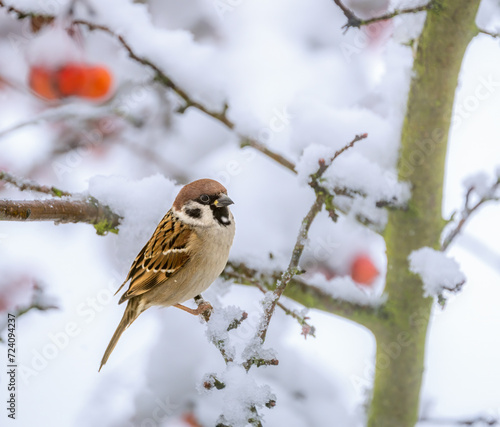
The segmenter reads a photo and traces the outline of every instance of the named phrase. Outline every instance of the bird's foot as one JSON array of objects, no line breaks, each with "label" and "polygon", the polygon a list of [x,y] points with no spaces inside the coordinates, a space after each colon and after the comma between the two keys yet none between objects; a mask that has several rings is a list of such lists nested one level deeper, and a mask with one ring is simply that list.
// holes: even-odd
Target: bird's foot
[{"label": "bird's foot", "polygon": [[198,304],[198,309],[192,309],[183,305],[179,304],[174,305],[174,307],[176,307],[193,315],[203,315],[204,319],[208,321],[213,310],[212,304],[203,300]]}]

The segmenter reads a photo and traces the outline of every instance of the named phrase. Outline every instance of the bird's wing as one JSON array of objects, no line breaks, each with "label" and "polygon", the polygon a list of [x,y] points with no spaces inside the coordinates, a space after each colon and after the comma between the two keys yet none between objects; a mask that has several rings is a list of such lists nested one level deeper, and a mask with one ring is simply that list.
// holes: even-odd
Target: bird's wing
[{"label": "bird's wing", "polygon": [[150,239],[135,259],[131,267],[127,277],[122,286],[130,279],[129,289],[122,295],[119,304],[131,298],[142,294],[150,290],[156,285],[164,282],[178,271],[190,258],[191,254],[190,247],[190,243],[196,236],[191,230],[179,221],[174,219],[172,211],[169,211],[161,221]]}]

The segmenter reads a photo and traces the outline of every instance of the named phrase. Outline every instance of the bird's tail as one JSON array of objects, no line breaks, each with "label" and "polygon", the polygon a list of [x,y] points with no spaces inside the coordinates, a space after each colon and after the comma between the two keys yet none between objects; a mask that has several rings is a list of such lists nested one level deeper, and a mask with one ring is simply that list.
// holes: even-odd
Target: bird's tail
[{"label": "bird's tail", "polygon": [[122,318],[107,347],[102,359],[99,370],[100,371],[107,361],[123,332],[127,329],[144,310],[143,306],[140,302],[140,298],[131,298],[129,301]]}]

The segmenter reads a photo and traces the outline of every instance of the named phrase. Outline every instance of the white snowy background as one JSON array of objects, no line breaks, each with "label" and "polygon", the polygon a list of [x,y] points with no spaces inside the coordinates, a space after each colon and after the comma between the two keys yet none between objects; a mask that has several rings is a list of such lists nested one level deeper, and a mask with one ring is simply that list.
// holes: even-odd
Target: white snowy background
[{"label": "white snowy background", "polygon": [[[407,187],[392,180],[412,63],[412,49],[404,44],[421,30],[423,14],[400,17],[372,29],[341,31],[346,18],[331,0],[175,1],[176,0],[77,2],[76,14],[122,34],[137,54],[151,60],[196,100],[217,111],[227,102],[228,116],[236,125],[236,133],[192,108],[181,115],[173,113],[179,99],[152,81],[152,72],[130,60],[122,47],[106,33],[82,31],[77,42],[65,40],[57,29],[32,34],[26,25],[0,11],[0,169],[75,193],[91,194],[125,217],[118,235],[97,236],[92,225],[0,222],[0,294],[8,295],[7,304],[26,304],[32,279],[38,280],[60,309],[42,312],[33,310],[18,319],[18,418],[10,424],[22,426],[166,426],[213,425],[221,412],[237,418],[238,403],[269,389],[278,397],[275,408],[261,410],[266,426],[363,426],[366,391],[372,381],[375,344],[369,331],[335,316],[313,310],[308,313],[317,335],[304,340],[298,322],[278,311],[272,321],[266,346],[274,349],[280,362],[278,367],[252,368],[251,382],[236,368],[224,372],[224,361],[205,335],[206,327],[195,317],[175,309],[149,309],[125,332],[106,366],[98,373],[100,358],[124,310],[113,295],[125,277],[128,267],[172,202],[181,184],[206,176],[223,182],[233,200],[237,229],[231,259],[266,268],[287,266],[301,220],[315,198],[305,179],[319,158],[344,146],[357,134],[365,132],[370,136],[341,157],[328,175],[328,183],[359,189],[369,194],[368,202],[395,195],[404,198]],[[449,297],[445,310],[435,307],[428,339],[421,403],[423,417],[465,420],[482,415],[500,418],[500,247],[499,206],[489,204],[477,213],[448,252],[468,280],[461,293]],[[498,40],[480,34],[470,44],[462,67],[449,146],[443,212],[446,218],[463,204],[465,178],[480,171],[493,178],[500,164],[500,46]],[[59,64],[74,58],[105,65],[114,74],[114,97],[105,103],[69,99],[59,103],[45,103],[28,92],[27,76],[32,63]],[[354,213],[333,224],[323,211],[313,225],[305,257],[345,275],[350,261],[357,253],[369,253],[382,275],[386,271],[383,239],[354,222]],[[236,305],[250,314],[234,339],[245,342],[259,318],[261,294],[257,289],[217,282],[204,296],[216,306]],[[237,133],[254,137],[299,165],[299,177],[250,148],[240,149]],[[368,295],[343,276],[330,283],[333,294],[349,298],[376,299],[383,292],[382,278]],[[12,0],[4,2],[26,10],[63,15],[67,1]],[[500,26],[500,3],[484,0],[476,22],[492,31]],[[361,14],[379,13],[398,5],[413,5],[417,2],[351,1]],[[203,377],[212,372],[226,376],[227,392],[202,392]],[[12,199],[42,197],[2,185],[0,197]],[[0,372],[0,398],[7,400],[5,368]],[[371,209],[367,214],[383,224],[385,212]],[[352,211],[368,212],[360,201]],[[2,367],[7,347],[0,345]]]}]

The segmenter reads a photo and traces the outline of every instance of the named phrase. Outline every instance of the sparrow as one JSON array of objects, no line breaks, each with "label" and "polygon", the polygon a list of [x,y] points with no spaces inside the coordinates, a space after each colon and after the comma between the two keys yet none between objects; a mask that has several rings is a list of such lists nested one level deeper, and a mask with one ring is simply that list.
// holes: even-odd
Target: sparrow
[{"label": "sparrow", "polygon": [[226,265],[235,232],[234,218],[228,206],[234,203],[228,196],[226,188],[218,182],[210,179],[200,179],[184,186],[178,194],[171,208],[162,219],[151,237],[135,259],[124,282],[115,294],[119,292],[126,283],[130,281],[129,289],[120,297],[119,304],[127,301],[127,306],[120,322],[103,356],[99,370],[105,364],[123,332],[136,320],[139,315],[151,306],[177,307],[197,316],[207,309],[206,305],[194,310],[180,304],[203,293],[221,273]]}]

